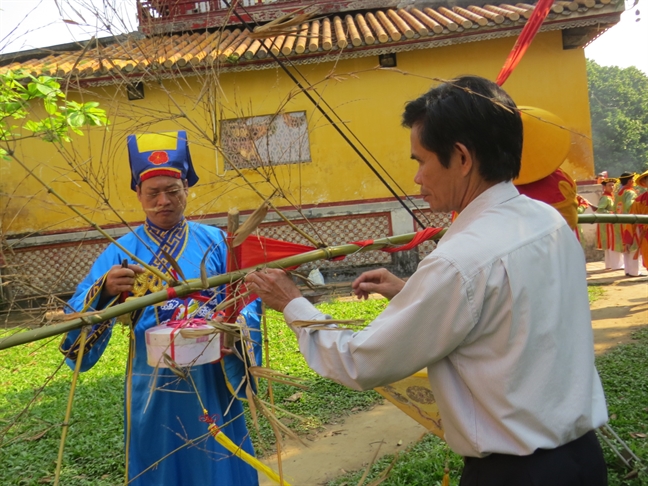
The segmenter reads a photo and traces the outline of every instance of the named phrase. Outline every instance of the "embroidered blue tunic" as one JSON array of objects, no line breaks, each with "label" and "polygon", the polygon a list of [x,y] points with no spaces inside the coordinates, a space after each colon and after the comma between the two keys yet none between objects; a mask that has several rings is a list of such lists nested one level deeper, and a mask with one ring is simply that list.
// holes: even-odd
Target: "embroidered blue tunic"
[{"label": "embroidered blue tunic", "polygon": [[[134,340],[129,358],[132,374],[130,388],[127,377],[125,388],[125,439],[128,449],[126,457],[130,484],[137,486],[217,485],[258,486],[257,471],[219,445],[208,433],[207,424],[200,421],[203,411],[193,386],[166,368],[155,369],[147,364],[145,332],[148,328],[175,319],[190,317],[211,317],[215,307],[223,298],[223,289],[209,289],[200,293],[214,299],[207,303],[188,298],[175,298],[160,306],[152,306],[133,314]],[[118,240],[120,244],[141,259],[169,274],[160,246],[177,261],[186,279],[200,278],[200,262],[207,251],[206,269],[209,276],[225,273],[227,252],[223,232],[217,228],[184,221],[166,232],[148,222]],[[244,376],[244,365],[238,357],[230,354],[219,363],[192,366],[190,372],[203,404],[225,434],[248,453],[253,454],[241,402],[232,396]],[[127,256],[112,243],[99,257],[69,303],[74,311],[95,310],[107,271]],[[89,369],[98,362],[111,336],[113,321],[93,326],[82,362],[82,371]],[[261,340],[259,330],[260,300],[248,305],[242,312],[250,329],[254,344],[240,350],[240,355],[250,357],[253,364],[260,364]],[[76,358],[76,342],[80,334],[79,330],[68,333],[60,347],[63,352]],[[75,360],[67,358],[67,364],[74,369]]]}]

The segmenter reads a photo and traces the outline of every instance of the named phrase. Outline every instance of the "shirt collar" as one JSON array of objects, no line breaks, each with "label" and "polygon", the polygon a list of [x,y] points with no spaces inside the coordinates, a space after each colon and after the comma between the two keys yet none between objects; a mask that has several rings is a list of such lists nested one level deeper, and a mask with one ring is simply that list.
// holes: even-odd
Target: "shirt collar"
[{"label": "shirt collar", "polygon": [[178,230],[182,231],[187,225],[186,219],[183,216],[182,220],[173,227],[169,229],[164,229],[159,227],[154,224],[147,218],[145,222],[145,229],[148,234],[152,237],[159,242],[163,240],[170,232],[178,231]]},{"label": "shirt collar", "polygon": [[462,231],[469,225],[478,218],[483,211],[519,196],[519,192],[511,181],[504,181],[496,184],[486,190],[469,203],[450,226],[446,234],[450,236]]}]

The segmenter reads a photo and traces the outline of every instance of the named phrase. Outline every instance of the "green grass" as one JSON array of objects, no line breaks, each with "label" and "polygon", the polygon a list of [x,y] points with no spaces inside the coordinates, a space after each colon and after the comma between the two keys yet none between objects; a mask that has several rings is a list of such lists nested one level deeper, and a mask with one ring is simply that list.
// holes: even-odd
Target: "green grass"
[{"label": "green grass", "polygon": [[[56,372],[62,361],[57,339],[46,344],[34,343],[0,352],[0,432],[15,423],[11,428],[0,436],[0,484],[23,485],[48,484],[54,473],[72,373],[66,365]],[[97,366],[79,377],[61,477],[61,484],[72,485],[114,486],[123,482],[124,467],[123,446],[123,385],[128,342],[126,334],[116,330],[110,345]],[[25,414],[16,423],[15,418],[30,402],[49,377],[53,377]]]},{"label": "green grass", "polygon": [[[445,465],[448,465],[451,486],[457,486],[463,465],[463,461],[461,457],[451,452],[445,443],[435,436],[428,434],[420,441],[412,445],[403,453],[398,456],[395,462],[393,454],[384,456],[373,465],[363,485],[367,485],[381,477],[389,466],[394,463],[393,467],[388,473],[385,481],[380,485],[399,486],[441,486]],[[343,475],[328,483],[327,486],[357,486],[366,470],[360,470]]]},{"label": "green grass", "polygon": [[[66,365],[57,372],[63,356],[58,351],[59,339],[46,343],[36,343],[0,351],[0,465],[0,485],[25,485],[47,484],[53,478],[72,373]],[[119,327],[113,334],[110,344],[98,364],[87,372],[81,374],[75,398],[71,425],[66,443],[61,483],[66,486],[110,486],[123,483],[123,387],[128,341],[127,336]],[[280,314],[269,311],[268,322],[272,366],[276,371],[304,378],[309,390],[301,392],[301,398],[295,401],[286,400],[300,390],[284,385],[273,385],[275,403],[304,419],[303,423],[278,414],[282,421],[298,432],[304,434],[310,433],[349,414],[370,408],[384,399],[374,392],[357,392],[320,377],[310,370],[299,352],[294,333],[287,328]],[[365,305],[355,306],[349,303],[321,304],[320,309],[339,318],[357,318],[372,319],[384,309],[386,301],[369,300]],[[274,436],[266,421],[260,421],[261,435],[249,426],[258,455],[274,451]],[[51,380],[28,411],[7,432],[2,431],[10,426],[50,376]],[[266,388],[262,386],[260,391],[263,398]]]},{"label": "green grass", "polygon": [[[648,361],[648,329],[643,329],[633,334],[634,343],[620,346],[598,358],[596,363],[606,394],[610,418],[609,424],[613,429],[639,458],[645,468],[648,467]],[[398,457],[393,469],[381,486],[436,486],[440,485],[446,458],[449,458],[451,485],[456,486],[461,475],[462,461],[458,455],[447,451],[446,445],[435,436],[429,435],[422,441],[413,445]],[[602,443],[605,457],[608,467],[608,478],[609,486],[648,486],[648,470],[639,471],[638,477],[624,479],[630,471],[626,469],[610,447]],[[367,485],[381,475],[395,457],[388,454],[372,466],[371,473],[363,484]],[[327,486],[356,486],[363,474],[363,470],[350,473],[329,482]]]},{"label": "green grass", "polygon": [[605,290],[603,286],[599,285],[588,285],[588,292],[589,300],[590,304],[604,296],[605,292]]},{"label": "green grass", "polygon": [[[646,468],[648,465],[648,329],[643,329],[633,334],[634,343],[619,346],[597,359],[597,366],[605,390],[610,420],[609,424],[639,458]],[[648,470],[635,479],[624,481],[623,477],[628,472],[620,466],[618,460],[609,448],[604,447],[609,470],[609,486],[648,486]]]},{"label": "green grass", "polygon": [[[57,340],[46,344],[33,344],[0,351],[0,431],[10,425],[49,377],[54,377],[26,414],[0,437],[0,484],[23,485],[49,484],[53,478],[62,422],[68,397],[71,372],[67,367],[55,372],[61,361]],[[61,483],[67,486],[111,486],[123,483],[123,383],[127,349],[127,336],[118,329],[101,361],[91,370],[81,375],[77,391],[72,421],[67,442]],[[268,321],[272,368],[284,373],[304,378],[309,388],[295,401],[288,400],[299,390],[283,385],[273,385],[275,403],[306,420],[300,422],[285,416],[280,419],[301,434],[314,433],[325,424],[336,422],[346,415],[370,408],[383,399],[375,392],[355,392],[319,377],[308,368],[297,347],[296,339],[277,313],[268,312]],[[613,428],[643,461],[648,465],[648,438],[642,438],[640,434],[648,434],[648,330],[637,332],[635,343],[618,347],[596,361],[604,384]],[[461,459],[449,451],[446,445],[433,436],[429,436],[400,455],[384,485],[440,485],[445,463],[448,457],[452,484],[457,485],[462,465]],[[371,320],[387,305],[383,299],[371,301],[322,304],[320,309],[339,318],[359,318]],[[610,486],[631,486],[648,485],[645,475],[624,482],[625,470],[619,467],[612,451],[604,447],[610,471],[609,478]],[[261,434],[251,431],[258,454],[272,453],[274,438],[268,425],[261,421]],[[356,485],[364,471],[358,471],[332,481],[330,486]],[[387,456],[373,466],[370,478],[377,478],[394,458]],[[600,298],[603,291],[600,287],[590,287],[590,299]],[[261,397],[267,391],[262,386]]]}]

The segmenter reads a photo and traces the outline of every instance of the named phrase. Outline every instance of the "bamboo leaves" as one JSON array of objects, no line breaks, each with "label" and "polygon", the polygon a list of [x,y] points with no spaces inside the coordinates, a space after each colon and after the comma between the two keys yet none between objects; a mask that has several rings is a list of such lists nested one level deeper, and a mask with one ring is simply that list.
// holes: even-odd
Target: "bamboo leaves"
[{"label": "bamboo leaves", "polygon": [[234,239],[231,246],[234,248],[242,244],[248,236],[254,232],[258,226],[265,218],[269,209],[269,202],[266,200],[254,211],[238,229],[234,234]]},{"label": "bamboo leaves", "polygon": [[207,274],[206,265],[207,259],[211,252],[215,246],[212,244],[208,248],[203,257],[200,264],[200,279],[204,290],[205,289],[209,288],[208,276]]},{"label": "bamboo leaves", "polygon": [[354,330],[347,327],[338,327],[333,325],[338,324],[345,324],[353,326],[363,326],[365,321],[356,319],[344,320],[346,319],[331,319],[329,320],[311,320],[295,321],[291,323],[292,326],[300,328],[305,328],[313,330],[335,331],[348,330]]},{"label": "bamboo leaves", "polygon": [[[181,268],[175,259],[168,252],[163,249],[165,248],[160,247],[159,250],[163,255],[166,261],[170,264],[173,269],[182,280],[183,282],[187,282],[183,272]],[[171,282],[172,286],[176,282]]]}]

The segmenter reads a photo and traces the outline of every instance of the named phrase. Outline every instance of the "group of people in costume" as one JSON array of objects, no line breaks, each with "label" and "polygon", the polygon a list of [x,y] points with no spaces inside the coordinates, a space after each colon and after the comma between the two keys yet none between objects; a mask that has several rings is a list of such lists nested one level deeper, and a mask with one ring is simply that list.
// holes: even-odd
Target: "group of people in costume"
[{"label": "group of people in costume", "polygon": [[[648,268],[648,229],[646,225],[634,224],[599,224],[597,228],[597,248],[604,250],[606,268],[614,270],[625,269],[626,276],[637,276],[642,274],[644,267]],[[648,171],[638,175],[628,172],[623,172],[618,179],[612,178],[603,178],[601,182],[603,193],[598,203],[596,212],[600,214],[648,214],[648,196],[646,195],[648,186]]]},{"label": "group of people in costume", "polygon": [[[478,76],[464,76],[439,85],[406,105],[402,125],[409,129],[414,179],[431,211],[456,212],[457,217],[438,244],[406,282],[383,269],[365,272],[351,284],[358,299],[378,292],[391,301],[383,312],[362,331],[309,329],[292,323],[330,319],[304,299],[291,278],[282,270],[264,269],[247,275],[246,287],[284,317],[310,367],[321,375],[360,391],[393,383],[426,367],[449,446],[466,459],[460,486],[516,486],[533,483],[539,486],[607,485],[606,465],[594,430],[608,421],[603,389],[594,364],[593,341],[583,251],[572,230],[576,220],[520,192],[550,194],[554,208],[575,208],[575,187],[558,167],[565,154],[555,166],[522,174],[523,142],[529,125],[509,95],[496,84]],[[238,394],[244,387],[245,365],[260,364],[260,337],[217,362],[190,367],[181,378],[173,369],[147,364],[146,330],[197,317],[213,319],[216,305],[223,300],[223,289],[211,289],[143,309],[127,317],[132,335],[125,388],[126,470],[131,485],[258,485],[257,472],[206,435],[205,421],[212,421],[245,451],[253,453]],[[201,260],[210,276],[226,272],[227,248],[223,231],[184,219],[188,188],[197,182],[184,132],[130,136],[128,140],[132,184],[146,217],[145,223],[118,241],[121,246],[171,280],[178,277],[169,254],[187,279],[200,277]],[[111,244],[94,264],[69,304],[71,312],[99,310],[128,298],[165,288],[169,284]],[[109,341],[114,322],[94,325],[84,347],[82,370],[97,364]],[[60,346],[72,368],[80,351],[80,332],[69,332]],[[240,313],[250,334],[259,331],[260,300],[254,300]],[[532,184],[547,178],[556,188],[548,192]]]}]

